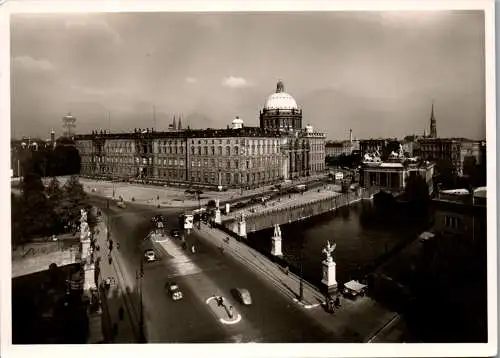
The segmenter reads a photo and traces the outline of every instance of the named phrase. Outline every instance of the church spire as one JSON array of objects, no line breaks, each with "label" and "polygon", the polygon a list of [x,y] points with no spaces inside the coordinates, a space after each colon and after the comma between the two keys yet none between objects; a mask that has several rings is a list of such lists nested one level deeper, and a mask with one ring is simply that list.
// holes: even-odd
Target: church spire
[{"label": "church spire", "polygon": [[437,134],[436,121],[434,114],[434,101],[432,101],[431,113],[430,122],[430,137],[433,138],[437,138]]},{"label": "church spire", "polygon": [[172,125],[172,129],[175,130],[176,130],[176,125],[175,116],[174,114]]},{"label": "church spire", "polygon": [[179,114],[178,121],[177,129],[180,130],[182,129],[181,117]]}]

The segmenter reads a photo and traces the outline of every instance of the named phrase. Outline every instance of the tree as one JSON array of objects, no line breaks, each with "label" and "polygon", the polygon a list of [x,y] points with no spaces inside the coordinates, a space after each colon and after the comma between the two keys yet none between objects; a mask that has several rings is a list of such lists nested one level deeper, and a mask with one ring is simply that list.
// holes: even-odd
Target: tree
[{"label": "tree", "polygon": [[39,175],[35,173],[28,173],[24,178],[22,186],[21,209],[21,220],[23,228],[24,239],[37,235],[44,235],[49,233],[50,229],[50,221],[51,217],[50,206],[46,196],[44,186]]},{"label": "tree", "polygon": [[60,215],[63,223],[69,226],[76,225],[80,218],[80,211],[82,208],[89,209],[88,199],[87,195],[84,191],[82,184],[78,180],[78,176],[71,176],[65,184],[63,188],[64,196],[61,205]]},{"label": "tree", "polygon": [[456,188],[458,179],[456,168],[455,168],[450,160],[447,159],[437,160],[435,170],[437,173],[437,178],[436,182],[441,184],[441,188],[445,189],[450,188]]},{"label": "tree", "polygon": [[410,175],[406,180],[404,195],[405,199],[415,206],[422,207],[428,204],[430,198],[429,193],[429,187],[427,183],[423,177],[419,175]]},{"label": "tree", "polygon": [[63,211],[62,203],[64,198],[64,193],[60,186],[60,184],[56,177],[53,177],[50,182],[47,188],[47,193],[49,205],[51,209],[52,218],[51,222],[56,232],[60,232],[63,225],[60,219],[62,215]]}]

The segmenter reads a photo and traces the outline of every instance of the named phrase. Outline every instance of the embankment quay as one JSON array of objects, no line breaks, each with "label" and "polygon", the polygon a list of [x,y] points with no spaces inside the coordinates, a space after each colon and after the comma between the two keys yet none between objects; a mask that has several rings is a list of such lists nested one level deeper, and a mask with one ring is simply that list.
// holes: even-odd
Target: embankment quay
[{"label": "embankment quay", "polygon": [[[323,188],[313,191],[289,195],[263,204],[259,204],[251,208],[235,211],[223,218],[222,225],[233,232],[241,236],[246,236],[247,233],[254,232],[270,228],[277,224],[282,225],[302,220],[323,214],[365,199],[370,199],[376,191],[361,189],[355,192],[339,193],[332,190]],[[246,230],[242,233],[241,226],[241,220],[245,221]]]}]

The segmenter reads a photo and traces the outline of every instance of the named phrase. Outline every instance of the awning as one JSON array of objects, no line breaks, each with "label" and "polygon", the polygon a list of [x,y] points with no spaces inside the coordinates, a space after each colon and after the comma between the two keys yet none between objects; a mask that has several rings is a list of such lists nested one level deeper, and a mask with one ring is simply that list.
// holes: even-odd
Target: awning
[{"label": "awning", "polygon": [[362,292],[363,289],[367,287],[368,286],[360,283],[360,282],[353,280],[352,280],[344,284],[345,288],[349,289],[349,290],[357,292],[357,293]]}]

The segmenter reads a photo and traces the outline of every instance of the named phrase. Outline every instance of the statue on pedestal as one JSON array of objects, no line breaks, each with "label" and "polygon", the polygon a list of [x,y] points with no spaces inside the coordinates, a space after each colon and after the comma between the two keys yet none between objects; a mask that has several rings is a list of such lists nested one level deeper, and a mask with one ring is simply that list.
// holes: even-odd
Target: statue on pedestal
[{"label": "statue on pedestal", "polygon": [[322,253],[326,255],[325,260],[329,263],[333,262],[333,259],[332,254],[336,247],[336,243],[335,242],[332,246],[328,240],[325,248],[323,248]]},{"label": "statue on pedestal", "polygon": [[275,256],[282,256],[282,247],[281,243],[282,239],[281,234],[281,230],[278,224],[274,224],[274,234],[272,238],[272,245],[271,254]]},{"label": "statue on pedestal", "polygon": [[81,210],[81,217],[80,221],[83,222],[87,222],[87,213],[85,209],[81,209],[80,212]]},{"label": "statue on pedestal", "polygon": [[323,267],[323,278],[321,282],[326,285],[328,290],[329,294],[333,294],[337,291],[336,270],[336,265],[333,259],[332,254],[336,247],[336,242],[332,246],[328,240],[327,245],[323,248],[322,252],[326,257],[322,263]]}]

